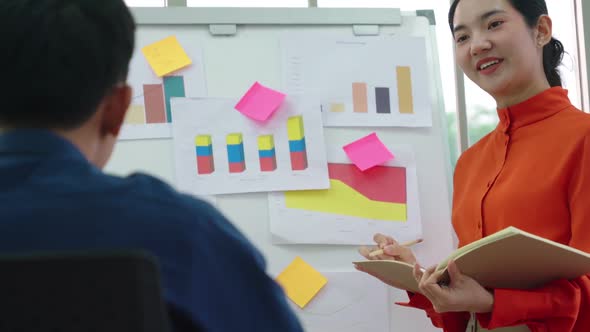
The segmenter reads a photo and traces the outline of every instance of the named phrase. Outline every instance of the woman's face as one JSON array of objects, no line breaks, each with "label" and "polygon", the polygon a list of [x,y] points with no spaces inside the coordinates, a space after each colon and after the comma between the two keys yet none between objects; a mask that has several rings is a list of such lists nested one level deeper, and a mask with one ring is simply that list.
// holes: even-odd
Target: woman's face
[{"label": "woman's face", "polygon": [[498,101],[534,89],[533,87],[547,82],[543,69],[542,58],[542,49],[543,43],[538,41],[539,31],[535,28],[529,28],[523,16],[512,6],[508,0],[460,0],[455,13],[453,24],[453,32],[456,49],[456,60],[466,75],[474,82]]}]

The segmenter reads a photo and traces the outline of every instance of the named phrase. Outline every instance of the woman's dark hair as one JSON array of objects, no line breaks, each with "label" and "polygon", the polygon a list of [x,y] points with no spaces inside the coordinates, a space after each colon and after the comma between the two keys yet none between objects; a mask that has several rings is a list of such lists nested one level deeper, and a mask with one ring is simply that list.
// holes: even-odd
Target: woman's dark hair
[{"label": "woman's dark hair", "polygon": [[[544,71],[550,86],[561,86],[561,78],[557,69],[563,59],[564,51],[563,44],[558,40],[552,37],[549,43],[544,46],[543,53],[543,63]],[[545,0],[508,0],[515,9],[524,17],[527,24],[531,28],[536,25],[540,16],[548,14],[548,11]],[[454,0],[450,8],[448,18],[450,28],[453,32],[453,23],[456,9],[460,1],[461,0]]]}]

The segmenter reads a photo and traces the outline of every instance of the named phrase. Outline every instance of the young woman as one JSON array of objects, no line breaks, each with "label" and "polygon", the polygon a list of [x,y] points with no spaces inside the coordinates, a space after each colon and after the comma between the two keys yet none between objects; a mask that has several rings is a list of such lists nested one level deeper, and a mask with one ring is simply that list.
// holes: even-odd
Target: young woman
[{"label": "young woman", "polygon": [[[461,247],[510,225],[555,241],[590,252],[590,116],[572,106],[561,83],[557,68],[563,55],[563,46],[552,37],[552,25],[544,0],[454,0],[449,13],[449,22],[456,46],[456,60],[467,76],[496,100],[499,123],[496,129],[463,153],[455,169],[452,220]],[[590,280],[587,275],[571,280],[556,280],[536,289],[525,290],[507,289],[485,289],[474,280],[465,276],[452,261],[448,266],[452,281],[448,287],[441,287],[435,282],[439,274],[432,268],[422,271],[416,263],[414,273],[423,294],[411,294],[407,305],[425,310],[436,326],[448,331],[458,332],[511,327],[510,331],[590,332]],[[386,252],[378,259],[396,259],[415,264],[416,260],[411,250],[400,246],[391,238],[377,233],[374,240]],[[369,248],[361,248],[361,254],[368,258]]]}]

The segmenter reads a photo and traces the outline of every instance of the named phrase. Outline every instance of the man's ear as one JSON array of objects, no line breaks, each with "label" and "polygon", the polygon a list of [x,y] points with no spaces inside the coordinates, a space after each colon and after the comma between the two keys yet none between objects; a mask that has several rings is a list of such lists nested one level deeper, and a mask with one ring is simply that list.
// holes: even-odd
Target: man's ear
[{"label": "man's ear", "polygon": [[537,35],[536,37],[538,46],[543,47],[551,41],[552,35],[552,22],[551,18],[547,15],[540,15],[536,29]]},{"label": "man's ear", "polygon": [[118,136],[122,125],[123,125],[128,108],[129,108],[132,96],[132,90],[130,86],[126,84],[121,84],[112,88],[112,92],[103,99],[103,110],[101,128],[101,135],[109,135]]}]

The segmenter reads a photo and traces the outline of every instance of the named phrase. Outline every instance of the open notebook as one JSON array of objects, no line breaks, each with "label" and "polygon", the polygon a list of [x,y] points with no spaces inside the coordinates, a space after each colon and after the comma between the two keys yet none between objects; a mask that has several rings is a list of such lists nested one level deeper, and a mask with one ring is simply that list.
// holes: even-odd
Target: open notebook
[{"label": "open notebook", "polygon": [[[509,227],[503,230],[488,236],[456,250],[444,261],[437,266],[437,270],[445,270],[449,260],[454,259],[461,272],[473,278],[485,287],[494,288],[510,288],[525,289],[538,287],[557,279],[572,279],[590,273],[590,254],[570,247],[526,232],[514,227]],[[402,262],[388,260],[357,261],[355,264],[389,282],[395,284],[408,291],[419,292],[417,283],[412,274],[413,266]],[[448,283],[448,274],[444,273],[439,282]]]}]

